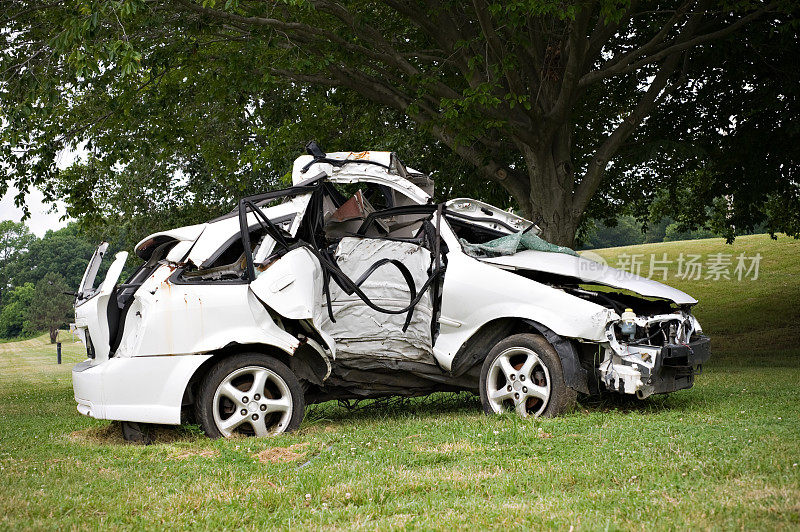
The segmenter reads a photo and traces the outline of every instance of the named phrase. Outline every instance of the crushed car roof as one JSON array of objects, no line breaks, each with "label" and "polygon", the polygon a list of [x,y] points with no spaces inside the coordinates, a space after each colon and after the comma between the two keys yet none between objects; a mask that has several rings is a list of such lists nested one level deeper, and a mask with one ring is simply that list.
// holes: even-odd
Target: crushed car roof
[{"label": "crushed car roof", "polygon": [[[324,154],[323,158],[307,155],[300,156],[294,161],[292,176],[294,187],[318,179],[324,174],[327,180],[336,183],[348,183],[363,182],[389,186],[399,191],[416,203],[425,204],[431,201],[432,181],[425,175],[403,165],[392,152],[365,151],[361,152],[337,152]],[[239,233],[239,222],[235,215],[237,209],[230,214],[205,223],[158,232],[143,238],[134,248],[138,257],[147,260],[157,246],[169,241],[184,241],[195,242],[186,258],[200,268],[224,243]],[[263,209],[271,216],[280,217],[302,211],[309,200],[301,195],[285,203]],[[255,215],[250,213],[247,220],[257,224]],[[429,193],[414,182],[429,188]]]}]

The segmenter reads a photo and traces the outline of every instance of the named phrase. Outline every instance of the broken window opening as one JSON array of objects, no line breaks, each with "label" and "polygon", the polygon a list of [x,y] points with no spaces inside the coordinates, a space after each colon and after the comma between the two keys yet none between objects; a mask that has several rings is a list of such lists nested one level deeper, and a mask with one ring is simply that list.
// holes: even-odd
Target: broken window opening
[{"label": "broken window opening", "polygon": [[[436,214],[437,219],[435,228],[426,233],[432,240],[429,244],[432,257],[428,278],[419,288],[414,285],[413,279],[401,261],[379,261],[356,281],[347,276],[339,267],[334,256],[336,240],[330,241],[325,232],[326,201],[342,205],[341,198],[333,198],[329,184],[317,179],[312,186],[290,188],[258,196],[243,198],[239,203],[239,215],[247,277],[251,282],[256,276],[250,234],[245,229],[248,212],[253,212],[262,229],[275,240],[279,248],[278,253],[285,253],[299,246],[305,247],[316,257],[322,270],[323,286],[329,317],[335,323],[331,302],[331,280],[348,295],[354,294],[373,310],[386,314],[407,314],[403,331],[408,327],[415,307],[430,287],[435,292],[434,299],[438,306],[439,282],[444,273],[446,262],[441,256],[443,249],[440,232],[443,205],[416,205],[396,208],[370,213],[360,227],[366,233],[369,227],[379,222],[378,218],[425,214],[428,219]],[[291,244],[285,240],[277,228],[256,204],[259,199],[275,198],[297,194],[297,188],[312,189],[310,201],[296,239]],[[411,295],[408,305],[398,309],[383,307],[374,303],[361,289],[360,285],[379,267],[393,263],[401,272]],[[417,233],[422,233],[423,220]]]}]

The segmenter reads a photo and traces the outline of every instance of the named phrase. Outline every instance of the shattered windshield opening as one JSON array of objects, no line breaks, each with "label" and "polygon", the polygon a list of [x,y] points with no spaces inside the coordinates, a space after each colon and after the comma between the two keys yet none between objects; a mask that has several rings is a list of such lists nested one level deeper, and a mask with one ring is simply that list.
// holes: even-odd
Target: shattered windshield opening
[{"label": "shattered windshield opening", "polygon": [[[507,255],[511,255],[524,250],[531,250],[562,253],[577,256],[576,252],[569,248],[552,244],[539,237],[536,233],[536,225],[531,225],[523,230],[518,230],[499,220],[490,219],[483,217],[476,217],[448,211],[447,219],[463,250],[467,255],[477,258],[486,258]],[[486,221],[491,222],[494,227],[486,227]]]},{"label": "shattered windshield opening", "polygon": [[530,228],[525,230],[506,235],[483,243],[471,243],[462,238],[460,241],[463,250],[469,255],[477,258],[484,257],[493,257],[507,255],[512,255],[521,251],[528,250],[540,251],[558,253],[564,253],[569,255],[578,256],[575,251],[567,247],[551,244],[532,232]]}]

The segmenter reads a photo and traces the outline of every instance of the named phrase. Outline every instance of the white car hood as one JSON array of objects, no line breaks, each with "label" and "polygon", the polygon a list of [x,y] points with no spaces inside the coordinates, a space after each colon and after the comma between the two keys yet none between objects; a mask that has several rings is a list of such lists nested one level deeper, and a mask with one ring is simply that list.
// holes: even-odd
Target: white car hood
[{"label": "white car hood", "polygon": [[653,280],[628,272],[611,267],[604,263],[563,253],[558,253],[529,250],[525,250],[512,255],[480,259],[485,262],[509,269],[521,269],[575,277],[587,283],[593,283],[626,290],[645,296],[670,300],[677,304],[695,304],[698,300],[679,290]]}]

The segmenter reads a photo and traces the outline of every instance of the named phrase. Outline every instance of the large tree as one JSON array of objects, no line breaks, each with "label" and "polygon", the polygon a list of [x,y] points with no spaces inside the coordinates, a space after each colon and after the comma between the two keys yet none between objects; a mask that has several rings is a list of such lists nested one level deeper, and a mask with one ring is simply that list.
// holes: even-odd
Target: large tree
[{"label": "large tree", "polygon": [[32,331],[47,330],[50,338],[50,343],[56,343],[59,329],[66,324],[72,313],[72,298],[65,293],[69,289],[62,276],[56,273],[50,272],[43,277],[36,285],[33,297],[28,306],[28,328]]},{"label": "large tree", "polygon": [[[656,167],[661,154],[637,148],[635,133],[651,126],[647,118],[663,107],[679,105],[681,115],[708,120],[718,108],[711,104],[705,114],[690,105],[705,86],[692,85],[698,79],[711,80],[708,50],[753,28],[765,34],[790,33],[791,3],[683,1],[670,2],[514,0],[502,3],[389,0],[378,2],[311,0],[296,2],[161,0],[99,0],[58,3],[9,1],[2,15],[6,48],[0,63],[6,82],[0,96],[6,102],[2,170],[23,189],[36,181],[46,187],[54,173],[53,156],[63,145],[89,139],[94,158],[66,183],[78,215],[93,206],[82,202],[105,176],[121,177],[125,171],[142,192],[148,179],[173,187],[176,167],[184,163],[180,177],[223,205],[236,187],[223,191],[209,184],[227,168],[241,192],[258,180],[275,182],[276,168],[263,160],[262,148],[280,142],[298,117],[298,100],[323,109],[327,97],[362,106],[365,120],[352,127],[378,135],[379,144],[406,147],[446,146],[472,167],[448,182],[454,187],[476,175],[503,188],[522,212],[542,225],[546,239],[569,246],[586,214],[602,217],[618,198],[656,197],[641,183],[641,169]],[[768,201],[796,193],[796,179],[782,166],[780,176],[756,210],[765,211]],[[183,161],[170,160],[174,147],[159,155],[160,147],[182,145]],[[163,104],[166,113],[153,112],[144,102]],[[137,167],[131,154],[149,151]],[[699,164],[675,175],[695,175]],[[203,145],[202,158],[187,154]],[[215,135],[203,144],[198,139],[203,133]],[[380,125],[395,135],[387,142]],[[744,195],[744,210],[754,210]],[[407,139],[397,134],[406,125]],[[157,163],[148,174],[147,162]]]}]

